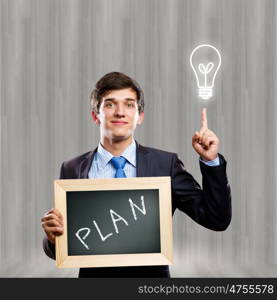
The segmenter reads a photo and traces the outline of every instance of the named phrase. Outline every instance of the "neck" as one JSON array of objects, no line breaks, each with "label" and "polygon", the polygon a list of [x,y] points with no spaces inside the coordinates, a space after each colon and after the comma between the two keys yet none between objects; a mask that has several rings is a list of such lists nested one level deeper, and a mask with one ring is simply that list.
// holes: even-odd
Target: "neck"
[{"label": "neck", "polygon": [[120,156],[128,146],[132,143],[133,139],[133,137],[132,136],[125,140],[121,140],[115,141],[110,139],[106,137],[101,137],[100,141],[102,146],[114,156]]}]

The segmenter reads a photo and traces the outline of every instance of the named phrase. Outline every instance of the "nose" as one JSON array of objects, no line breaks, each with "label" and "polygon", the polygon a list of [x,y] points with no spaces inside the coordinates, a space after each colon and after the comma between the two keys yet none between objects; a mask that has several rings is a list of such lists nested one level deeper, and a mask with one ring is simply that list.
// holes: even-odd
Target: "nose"
[{"label": "nose", "polygon": [[117,117],[124,117],[125,113],[124,106],[124,104],[119,103],[116,105],[115,114]]}]

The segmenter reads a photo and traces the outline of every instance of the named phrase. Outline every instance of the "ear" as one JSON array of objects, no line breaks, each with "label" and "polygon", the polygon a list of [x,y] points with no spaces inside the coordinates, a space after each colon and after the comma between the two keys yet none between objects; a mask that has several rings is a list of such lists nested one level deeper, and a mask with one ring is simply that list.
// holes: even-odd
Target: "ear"
[{"label": "ear", "polygon": [[137,123],[139,125],[143,123],[144,119],[144,112],[141,112],[139,115],[139,117]]},{"label": "ear", "polygon": [[98,126],[100,123],[100,122],[99,118],[98,118],[96,113],[93,111],[91,113],[94,124],[95,122]]}]

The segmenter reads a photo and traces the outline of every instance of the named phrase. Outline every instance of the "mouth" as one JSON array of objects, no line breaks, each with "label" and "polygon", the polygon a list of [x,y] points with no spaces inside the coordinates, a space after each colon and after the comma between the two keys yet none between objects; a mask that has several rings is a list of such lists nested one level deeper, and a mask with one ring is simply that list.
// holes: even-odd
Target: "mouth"
[{"label": "mouth", "polygon": [[123,125],[128,124],[128,122],[122,121],[111,121],[112,124],[117,125]]}]

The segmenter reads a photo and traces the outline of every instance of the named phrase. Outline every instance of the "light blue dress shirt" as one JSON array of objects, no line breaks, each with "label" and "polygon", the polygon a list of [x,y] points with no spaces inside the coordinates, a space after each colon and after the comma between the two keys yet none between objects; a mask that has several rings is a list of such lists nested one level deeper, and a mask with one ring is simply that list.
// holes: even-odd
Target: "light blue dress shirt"
[{"label": "light blue dress shirt", "polygon": [[208,161],[203,161],[201,158],[200,156],[200,161],[209,166],[219,166],[220,164],[219,157],[217,156],[214,160]]},{"label": "light blue dress shirt", "polygon": [[[114,178],[115,176],[116,170],[110,161],[112,159],[113,155],[109,152],[103,148],[100,142],[98,148],[94,156],[92,164],[87,177],[91,179],[96,178]],[[120,156],[123,156],[127,160],[124,169],[127,178],[136,177],[136,144],[134,140],[132,142],[125,150]],[[209,161],[206,162],[200,159],[203,163],[209,166],[217,166],[220,164],[218,156],[215,160]]]},{"label": "light blue dress shirt", "polygon": [[[97,151],[94,156],[93,160],[88,176],[90,178],[111,178],[115,177],[116,170],[110,161],[112,159],[113,155],[109,152],[103,148],[103,146],[99,143]],[[120,156],[122,156],[126,159],[126,163],[123,169],[125,173],[127,178],[136,177],[136,144],[134,140],[132,142],[124,151]]]}]

